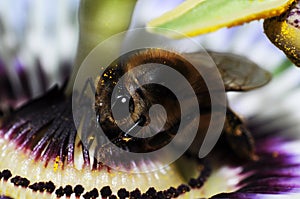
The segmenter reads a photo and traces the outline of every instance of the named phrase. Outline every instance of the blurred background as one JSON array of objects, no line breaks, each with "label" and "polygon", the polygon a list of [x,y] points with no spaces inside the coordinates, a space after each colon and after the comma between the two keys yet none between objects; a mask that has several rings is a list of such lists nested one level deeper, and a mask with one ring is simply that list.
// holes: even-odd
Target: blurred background
[{"label": "blurred background", "polygon": [[19,102],[19,98],[35,97],[43,93],[47,89],[57,83],[61,84],[68,76],[70,72],[76,51],[78,32],[77,12],[79,5],[79,0],[9,0],[0,0],[0,103],[9,100],[14,105]]}]

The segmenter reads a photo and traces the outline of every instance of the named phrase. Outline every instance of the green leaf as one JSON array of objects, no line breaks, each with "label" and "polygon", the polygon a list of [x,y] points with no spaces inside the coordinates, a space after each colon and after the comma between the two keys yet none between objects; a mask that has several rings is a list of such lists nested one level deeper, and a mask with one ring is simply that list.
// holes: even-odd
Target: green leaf
[{"label": "green leaf", "polygon": [[[194,36],[214,31],[220,28],[239,25],[253,20],[269,18],[270,17],[279,15],[288,9],[289,5],[295,1],[293,0],[187,0],[176,8],[149,22],[147,26],[150,32],[161,34],[172,38],[183,37],[179,34],[173,34],[175,30],[187,36]],[[173,30],[173,31],[168,31],[168,29]]]}]

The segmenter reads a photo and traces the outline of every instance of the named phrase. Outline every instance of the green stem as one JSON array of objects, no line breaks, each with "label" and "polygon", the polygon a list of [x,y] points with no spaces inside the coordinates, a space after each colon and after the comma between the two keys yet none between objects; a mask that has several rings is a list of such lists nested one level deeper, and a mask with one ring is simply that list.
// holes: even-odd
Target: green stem
[{"label": "green stem", "polygon": [[106,39],[113,35],[127,30],[130,24],[131,18],[136,2],[136,0],[81,0],[80,4],[79,15],[79,28],[80,28],[78,49],[72,74],[66,90],[67,94],[71,94],[76,76],[80,66],[83,61],[90,52],[94,48],[100,43]]}]

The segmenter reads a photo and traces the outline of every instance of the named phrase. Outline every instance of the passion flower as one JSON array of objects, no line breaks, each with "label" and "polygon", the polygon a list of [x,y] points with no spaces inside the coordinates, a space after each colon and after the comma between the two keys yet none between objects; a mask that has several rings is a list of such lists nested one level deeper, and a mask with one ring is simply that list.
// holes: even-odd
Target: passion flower
[{"label": "passion flower", "polygon": [[[251,198],[289,193],[295,193],[299,192],[298,177],[299,155],[295,149],[299,142],[281,134],[296,134],[299,128],[298,123],[290,122],[279,124],[284,116],[277,117],[273,115],[264,119],[260,118],[261,110],[246,122],[241,124],[251,132],[255,141],[256,154],[259,158],[254,161],[247,161],[239,159],[234,153],[239,147],[234,148],[228,146],[228,141],[223,137],[210,155],[202,159],[188,152],[172,164],[153,172],[141,173],[120,172],[102,164],[93,157],[97,157],[97,147],[91,147],[94,140],[93,132],[88,129],[98,121],[84,121],[82,129],[87,131],[87,139],[80,139],[72,117],[71,96],[65,93],[64,87],[53,87],[42,96],[29,101],[26,105],[18,108],[1,118],[1,152],[0,175],[1,179],[0,190],[3,198],[54,198],[58,197],[85,198],[174,198],[178,197],[189,198],[209,197],[218,198]],[[250,83],[250,88],[259,86],[267,82],[269,78],[253,75],[247,83],[233,80],[224,70],[226,88],[240,88],[232,90],[246,90]],[[258,69],[256,65],[251,62],[250,70],[242,70],[241,65],[248,60],[235,56],[224,63],[228,63],[238,67],[222,66],[226,69],[238,73],[237,80],[241,77],[240,73],[246,73],[245,77],[252,73],[267,74],[264,70]],[[137,168],[146,167],[150,164],[160,164],[160,162],[150,162],[144,161],[130,165]],[[266,106],[273,101],[264,104],[264,110],[268,111]],[[233,107],[239,103],[237,99],[233,102]],[[83,111],[83,116],[91,113]],[[3,72],[3,76],[7,78],[8,74]],[[8,83],[15,86],[9,78]],[[7,69],[7,64],[2,67]],[[244,104],[245,109],[248,104]],[[251,104],[251,108],[255,106]]]}]

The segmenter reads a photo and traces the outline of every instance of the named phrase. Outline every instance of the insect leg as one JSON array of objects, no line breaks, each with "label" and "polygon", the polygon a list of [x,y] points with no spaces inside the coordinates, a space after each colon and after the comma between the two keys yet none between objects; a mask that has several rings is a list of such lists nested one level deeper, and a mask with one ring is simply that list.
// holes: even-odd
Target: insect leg
[{"label": "insect leg", "polygon": [[255,154],[255,150],[253,137],[252,136],[240,117],[229,108],[227,108],[226,119],[224,126],[224,132],[230,146],[236,154],[240,157],[244,159],[256,160],[258,158]]}]

